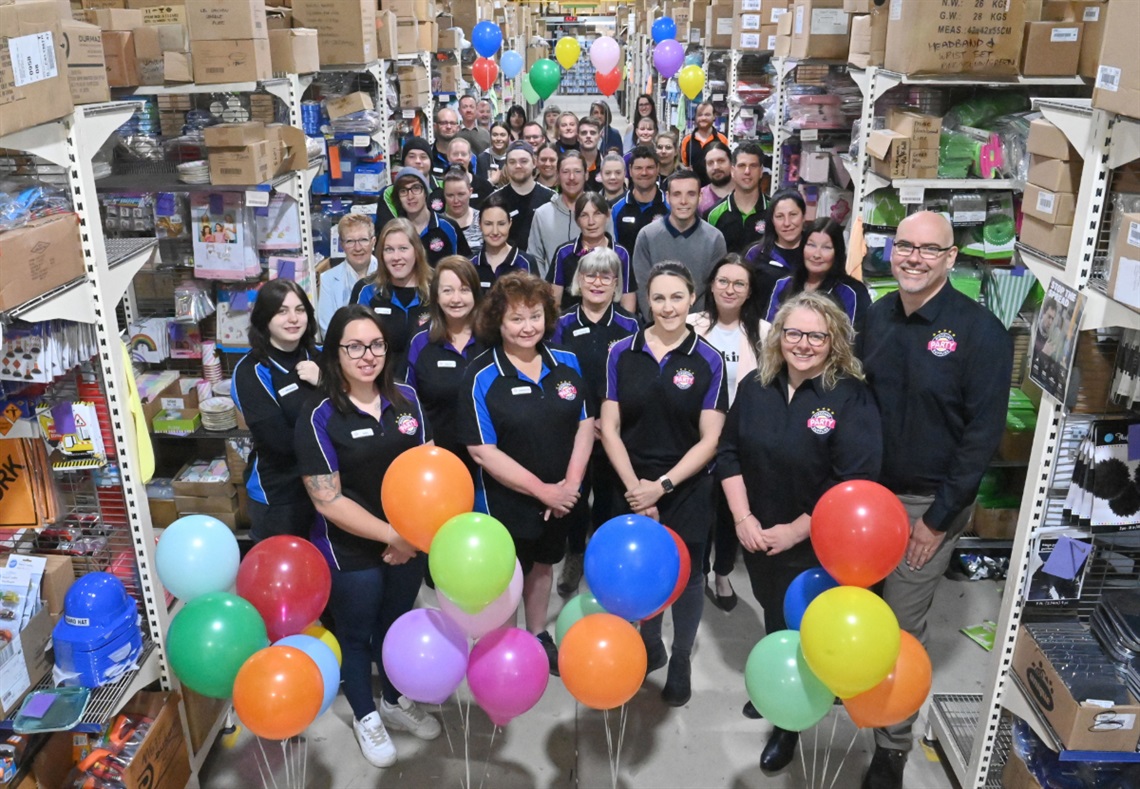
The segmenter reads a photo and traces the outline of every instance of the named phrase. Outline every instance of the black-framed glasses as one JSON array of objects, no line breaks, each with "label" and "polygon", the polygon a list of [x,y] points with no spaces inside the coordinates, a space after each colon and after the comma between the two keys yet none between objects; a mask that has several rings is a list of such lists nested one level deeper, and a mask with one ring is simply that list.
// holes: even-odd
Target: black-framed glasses
[{"label": "black-framed glasses", "polygon": [[802,330],[791,328],[784,328],[782,332],[784,340],[791,344],[795,344],[805,337],[809,345],[813,347],[822,347],[828,340],[830,336],[827,332],[803,332]]},{"label": "black-framed glasses", "polygon": [[902,258],[909,258],[917,248],[920,258],[930,261],[938,260],[944,254],[954,247],[940,247],[934,244],[916,245],[907,241],[896,241],[893,246],[892,254],[896,254]]},{"label": "black-framed glasses", "polygon": [[386,355],[387,344],[383,339],[378,339],[367,345],[357,342],[340,345],[350,359],[357,360],[363,358],[365,351],[369,351],[374,357],[380,357]]},{"label": "black-framed glasses", "polygon": [[415,183],[398,188],[397,194],[402,196],[407,195],[424,194],[426,191],[423,185],[418,183]]}]

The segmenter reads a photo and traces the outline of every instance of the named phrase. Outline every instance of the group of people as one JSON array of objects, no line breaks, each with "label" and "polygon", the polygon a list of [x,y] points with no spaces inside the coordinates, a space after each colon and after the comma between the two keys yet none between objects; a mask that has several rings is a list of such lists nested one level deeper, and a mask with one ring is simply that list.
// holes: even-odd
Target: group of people
[{"label": "group of people", "polygon": [[[570,597],[579,587],[586,544],[593,529],[618,514],[640,513],[670,526],[684,541],[693,570],[671,612],[674,628],[669,650],[662,639],[662,614],[640,624],[650,673],[668,666],[662,699],[680,707],[691,697],[691,659],[711,570],[713,602],[728,612],[738,602],[728,578],[740,549],[768,632],[783,629],[783,595],[795,575],[818,564],[811,544],[810,513],[822,493],[844,479],[876,479],[900,496],[913,522],[905,560],[884,583],[883,593],[905,629],[922,639],[936,583],[946,567],[1004,425],[1013,352],[1008,335],[993,316],[947,282],[957,254],[950,224],[938,214],[918,213],[900,223],[891,264],[899,289],[872,306],[863,283],[848,276],[842,227],[827,217],[806,221],[806,204],[794,189],[765,199],[760,189],[763,155],[752,141],[728,150],[702,104],[696,129],[678,146],[687,166],[667,163],[645,141],[655,108],[643,95],[631,132],[637,143],[623,159],[630,186],[613,203],[594,173],[625,145],[607,121],[547,111],[540,125],[511,110],[479,153],[456,127],[478,122],[478,103],[468,97],[441,113],[434,145],[413,137],[403,147],[403,166],[381,198],[377,218],[349,213],[338,225],[345,261],[321,274],[317,309],[292,281],[275,280],[262,287],[252,311],[249,354],[234,369],[234,394],[255,439],[247,480],[255,540],[286,532],[313,540],[333,569],[329,612],[344,653],[342,677],[362,754],[377,767],[397,759],[388,728],[437,737],[440,723],[386,682],[380,649],[388,627],[414,604],[427,564],[386,520],[379,492],[387,467],[404,449],[431,441],[461,456],[474,478],[477,510],[495,516],[511,532],[524,575],[524,625],[541,642],[557,675],[557,649],[546,628],[557,564],[559,594]],[[911,741],[910,722],[878,732],[865,787],[899,787]],[[792,761],[798,735],[776,728],[762,752],[761,767],[777,771]],[[556,190],[540,183],[541,155],[552,149]],[[480,177],[501,185],[463,206]],[[384,688],[379,710],[370,692],[373,665]],[[431,169],[442,154],[448,164],[439,183]],[[478,224],[479,242],[459,223],[458,216]]]}]

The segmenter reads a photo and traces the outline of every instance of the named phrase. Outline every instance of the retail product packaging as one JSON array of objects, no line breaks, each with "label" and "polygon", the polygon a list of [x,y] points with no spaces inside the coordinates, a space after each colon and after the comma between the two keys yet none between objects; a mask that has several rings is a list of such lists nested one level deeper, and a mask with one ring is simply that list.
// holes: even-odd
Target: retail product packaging
[{"label": "retail product packaging", "polygon": [[1076,158],[1067,161],[1031,154],[1027,179],[1029,183],[1050,191],[1059,192],[1078,192],[1083,166],[1083,160]]},{"label": "retail product packaging", "polygon": [[1044,118],[1040,118],[1031,121],[1027,144],[1027,150],[1030,154],[1065,161],[1080,159],[1079,155],[1071,145],[1063,131]]},{"label": "retail product packaging", "polygon": [[735,20],[733,5],[722,0],[712,4],[708,8],[705,23],[705,46],[709,48],[721,48],[726,49],[731,47]]},{"label": "retail product packaging", "polygon": [[859,68],[865,68],[882,65],[885,59],[888,20],[886,10],[882,8],[874,8],[870,14],[853,16],[851,23],[851,36],[848,54],[848,63]]},{"label": "retail product packaging", "polygon": [[845,58],[849,52],[851,27],[849,14],[843,10],[843,0],[798,0],[788,13],[792,14],[792,31],[791,54],[792,58]]},{"label": "retail product packaging", "polygon": [[1047,222],[1072,225],[1074,220],[1077,195],[1071,192],[1058,192],[1047,190],[1032,184],[1028,184],[1023,196],[1022,207],[1023,213]]},{"label": "retail product packaging", "polygon": [[240,192],[194,192],[190,198],[195,274],[199,279],[242,280],[259,277],[261,268],[256,248],[252,209],[245,205],[244,194]]},{"label": "retail product packaging", "polygon": [[1080,56],[1083,26],[1081,22],[1062,22],[1040,21],[1025,23],[1025,39],[1021,64],[1021,73],[1025,76],[1070,76],[1076,74]]},{"label": "retail product packaging", "polygon": [[377,11],[376,22],[377,44],[377,51],[376,58],[381,59],[394,59],[399,49],[397,34],[397,20],[394,13],[386,10]]},{"label": "retail product packaging", "polygon": [[143,715],[154,719],[149,730],[132,758],[123,771],[122,783],[125,789],[147,789],[151,787],[178,787],[187,785],[191,775],[186,743],[178,711],[180,697],[177,692],[169,691],[158,692],[140,691],[121,709],[122,713]]},{"label": "retail product packaging", "polygon": [[907,74],[925,73],[995,75],[1017,75],[1024,33],[1025,0],[976,0],[968,4],[955,0],[889,0],[888,10],[889,22],[885,63],[885,68]]},{"label": "retail product packaging", "polygon": [[9,718],[28,691],[42,680],[51,670],[53,665],[46,652],[50,643],[54,622],[48,610],[43,608],[31,618],[27,625],[0,651],[0,663],[7,667],[10,661],[17,661],[0,676],[0,713]]},{"label": "retail product packaging", "polygon": [[274,72],[297,73],[301,74],[320,71],[320,62],[317,30],[309,28],[293,28],[286,30],[272,30],[269,34],[272,67]]},{"label": "retail product packaging", "polygon": [[141,10],[115,8],[105,8],[101,9],[88,10],[85,17],[89,23],[94,24],[104,31],[129,31],[135,28],[143,26],[143,14]]},{"label": "retail product packaging", "polygon": [[208,497],[217,496],[228,498],[233,492],[233,484],[224,456],[207,460],[194,460],[184,465],[175,476],[173,480],[173,489],[176,496]]},{"label": "retail product packaging", "polygon": [[1113,239],[1111,248],[1112,256],[1108,287],[1109,295],[1119,301],[1140,310],[1140,214],[1126,213],[1121,216],[1119,229]]},{"label": "retail product packaging", "polygon": [[77,105],[111,101],[102,43],[102,32],[97,26],[73,20],[63,20],[62,25],[62,50],[68,66],[68,80],[72,101]]},{"label": "retail product packaging", "polygon": [[187,21],[192,41],[261,39],[268,38],[265,0],[245,0],[241,3],[230,0],[186,0]]},{"label": "retail product packaging", "polygon": [[1135,118],[1140,117],[1140,60],[1137,56],[1137,32],[1140,28],[1140,3],[1127,1],[1108,3],[1105,13],[1107,17],[1091,106]]},{"label": "retail product packaging", "polygon": [[330,120],[334,120],[358,112],[374,109],[374,104],[369,94],[362,92],[354,92],[343,96],[327,98],[325,104]]},{"label": "retail product packaging", "polygon": [[293,0],[294,25],[317,29],[319,36],[319,49],[322,65],[362,64],[377,59],[376,35],[377,23],[377,2],[373,0]]},{"label": "retail product packaging", "polygon": [[197,409],[185,409],[179,410],[169,409],[158,412],[153,420],[152,429],[155,434],[186,436],[195,432],[201,425],[201,415]]},{"label": "retail product packaging", "polygon": [[202,84],[260,81],[272,77],[272,62],[268,38],[232,40],[192,40],[191,45],[195,82]]},{"label": "retail product packaging", "polygon": [[1140,739],[1140,704],[1134,698],[1126,705],[1113,705],[1097,699],[1074,699],[1062,673],[1074,669],[1055,666],[1037,643],[1030,631],[1022,626],[1018,635],[1011,668],[1032,704],[1049,723],[1067,750],[1134,752]]},{"label": "retail product packaging", "polygon": [[1022,219],[1019,241],[1048,255],[1062,257],[1067,255],[1071,236],[1073,229],[1072,225],[1061,225],[1043,221],[1031,215],[1025,214]]},{"label": "retail product packaging", "polygon": [[85,269],[76,215],[68,213],[33,221],[23,227],[0,233],[0,310],[10,309],[84,275]]},{"label": "retail product packaging", "polygon": [[0,36],[5,42],[0,49],[0,135],[7,134],[67,115],[74,109],[68,79],[68,66],[59,49],[63,37],[58,3],[49,0],[0,5]]}]

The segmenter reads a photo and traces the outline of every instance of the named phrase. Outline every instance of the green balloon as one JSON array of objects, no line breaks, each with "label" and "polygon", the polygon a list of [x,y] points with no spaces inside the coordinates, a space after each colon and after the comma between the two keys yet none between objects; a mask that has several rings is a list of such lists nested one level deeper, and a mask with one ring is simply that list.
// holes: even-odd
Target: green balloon
[{"label": "green balloon", "polygon": [[187,602],[174,618],[167,633],[167,652],[172,671],[182,684],[204,696],[222,699],[232,696],[234,682],[240,668],[252,654],[270,645],[264,621],[252,604],[238,596],[223,592],[204,594]]},{"label": "green balloon", "polygon": [[536,61],[529,71],[531,85],[539,97],[544,100],[548,98],[557,90],[561,77],[561,70],[557,63],[547,58],[543,58]]},{"label": "green balloon", "polygon": [[591,593],[582,593],[567,601],[557,618],[555,637],[556,644],[560,645],[565,635],[574,624],[587,615],[598,613],[608,613]]},{"label": "green balloon", "polygon": [[762,716],[775,726],[790,731],[798,732],[812,727],[825,717],[832,707],[835,696],[810,669],[800,648],[800,635],[798,631],[785,630],[769,634],[754,647],[747,660],[745,670],[745,683],[749,697]]},{"label": "green balloon", "polygon": [[526,102],[530,104],[535,104],[540,100],[538,95],[531,84],[529,74],[523,73],[521,77],[522,91],[523,96]]},{"label": "green balloon", "polygon": [[451,518],[438,531],[432,541],[429,563],[432,578],[438,590],[465,612],[472,614],[479,612],[506,590],[514,574],[516,555],[513,539],[505,527],[493,517],[478,513],[466,513]]}]

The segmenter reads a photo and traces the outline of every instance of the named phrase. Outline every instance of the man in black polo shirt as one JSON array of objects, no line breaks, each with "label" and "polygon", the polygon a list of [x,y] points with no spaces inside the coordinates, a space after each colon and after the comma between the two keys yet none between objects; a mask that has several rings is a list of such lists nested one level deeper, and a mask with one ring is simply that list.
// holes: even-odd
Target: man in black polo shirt
[{"label": "man in black polo shirt", "polygon": [[765,223],[765,202],[759,188],[760,180],[763,170],[761,149],[756,142],[745,142],[738,146],[731,156],[732,166],[733,191],[708,213],[707,221],[719,230],[724,237],[728,252],[742,254],[753,244],[763,238]]},{"label": "man in black polo shirt", "polygon": [[612,219],[618,244],[632,253],[637,236],[641,229],[653,221],[668,214],[669,209],[662,192],[658,187],[658,165],[655,151],[645,146],[636,146],[631,153],[630,164],[631,190],[612,207]]},{"label": "man in black polo shirt", "polygon": [[536,183],[534,177],[534,149],[526,141],[514,141],[508,148],[506,163],[508,183],[494,193],[503,197],[511,223],[508,242],[521,251],[527,251],[533,214],[540,207],[549,202],[554,195],[553,191]]},{"label": "man in black polo shirt", "polygon": [[[913,522],[904,560],[885,580],[883,596],[898,617],[900,627],[925,642],[927,616],[937,584],[950,562],[954,546],[970,519],[979,484],[999,444],[1005,423],[1012,367],[1012,343],[1008,332],[993,314],[952,287],[947,278],[957,256],[951,224],[941,214],[922,212],[907,217],[898,227],[890,265],[900,290],[881,299],[870,308],[863,337],[863,360],[867,378],[883,415],[884,456],[881,482],[898,496]],[[900,789],[908,751],[912,746],[911,720],[876,732],[876,751],[863,784],[866,789]]]}]

